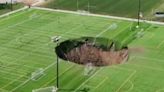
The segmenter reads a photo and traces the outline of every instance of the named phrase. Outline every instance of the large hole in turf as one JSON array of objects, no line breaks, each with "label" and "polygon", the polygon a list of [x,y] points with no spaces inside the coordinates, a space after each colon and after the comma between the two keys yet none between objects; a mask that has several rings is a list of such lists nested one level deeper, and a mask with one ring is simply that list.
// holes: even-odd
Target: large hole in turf
[{"label": "large hole in turf", "polygon": [[95,66],[106,66],[116,64],[121,64],[127,61],[128,57],[128,47],[126,46],[121,45],[119,42],[104,38],[96,38],[96,39],[92,37],[84,37],[80,38],[67,40],[63,42],[61,42],[59,46],[56,47],[56,52],[58,56],[62,59],[73,62],[79,64],[85,65],[89,63],[90,63]]}]

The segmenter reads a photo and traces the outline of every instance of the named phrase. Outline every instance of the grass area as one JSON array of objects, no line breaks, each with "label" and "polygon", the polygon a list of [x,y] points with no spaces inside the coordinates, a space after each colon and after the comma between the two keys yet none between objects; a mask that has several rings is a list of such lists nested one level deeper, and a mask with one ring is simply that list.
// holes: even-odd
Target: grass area
[{"label": "grass area", "polygon": [[[44,7],[52,8],[56,8],[72,10],[84,10],[88,11],[88,5],[89,7],[89,11],[93,13],[108,14],[108,15],[121,16],[128,17],[137,18],[138,6],[138,0],[118,0],[120,1],[112,0],[102,0],[104,1],[97,0],[51,0],[45,4]],[[145,18],[153,18],[154,16],[152,12],[153,9],[153,12],[159,11],[159,10],[163,9],[163,6],[161,6],[162,2],[163,4],[164,2],[163,0],[148,0],[150,1],[145,0],[141,0],[141,11],[143,14]],[[78,3],[76,2],[78,1]],[[89,1],[89,5],[88,3]]]},{"label": "grass area", "polygon": [[[11,12],[11,9],[10,8],[6,8],[4,9],[0,9],[0,15],[4,14],[8,12]],[[20,8],[24,6],[25,5],[18,3],[20,4],[14,4],[13,6],[13,10],[19,9]]]},{"label": "grass area", "polygon": [[[51,37],[58,35],[62,36],[62,41],[70,39],[77,38],[85,36],[92,37],[103,37],[111,39],[115,39],[122,43],[128,42],[128,46],[131,48],[140,48],[145,50],[143,52],[139,52],[131,53],[129,61],[125,64],[122,65],[97,68],[94,74],[90,76],[84,76],[84,66],[83,66],[60,60],[60,84],[61,90],[58,92],[71,92],[69,91],[77,92],[87,87],[90,90],[87,92],[154,92],[162,92],[164,83],[163,76],[164,78],[164,56],[163,58],[164,42],[163,32],[164,27],[159,25],[147,25],[147,23],[143,24],[142,28],[146,30],[143,37],[134,39],[132,41],[128,41],[135,36],[136,31],[140,31],[142,29],[135,30],[131,30],[133,26],[133,22],[96,17],[87,16],[71,14],[55,12],[39,10],[29,9],[0,19],[0,75],[0,92],[30,92],[34,89],[56,85],[56,57],[54,52],[54,48],[56,44],[51,42]],[[36,81],[31,81],[31,73],[37,70],[39,68],[43,68],[45,75]],[[118,26],[114,29],[107,29],[114,24]]]}]

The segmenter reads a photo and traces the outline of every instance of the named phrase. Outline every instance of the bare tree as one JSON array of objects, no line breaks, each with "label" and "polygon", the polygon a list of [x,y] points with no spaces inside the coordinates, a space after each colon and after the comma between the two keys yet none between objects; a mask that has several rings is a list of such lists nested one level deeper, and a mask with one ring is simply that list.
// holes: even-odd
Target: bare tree
[{"label": "bare tree", "polygon": [[22,0],[22,2],[30,8],[31,8],[32,4],[33,4],[39,0]]}]

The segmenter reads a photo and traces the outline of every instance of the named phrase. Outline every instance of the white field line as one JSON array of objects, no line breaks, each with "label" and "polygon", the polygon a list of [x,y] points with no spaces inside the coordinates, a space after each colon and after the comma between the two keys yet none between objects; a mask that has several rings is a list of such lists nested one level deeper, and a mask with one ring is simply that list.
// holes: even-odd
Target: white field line
[{"label": "white field line", "polygon": [[2,15],[0,15],[0,18],[7,16],[11,14],[13,14],[26,9],[29,8],[25,6],[25,7],[19,9],[6,13]]},{"label": "white field line", "polygon": [[103,31],[96,35],[95,40],[94,38],[94,43],[96,43],[96,38],[97,38],[104,33],[108,31],[111,27],[110,25],[109,27],[108,27]]},{"label": "white field line", "polygon": [[125,30],[129,27],[130,24],[131,26],[131,23],[129,24],[125,27],[124,26],[124,30],[123,28],[120,32],[117,32],[117,34],[113,35],[113,39],[115,37]]},{"label": "white field line", "polygon": [[[2,73],[9,74],[7,75],[12,75],[20,77],[20,74],[16,74],[11,72],[4,71],[0,71]],[[24,77],[27,78],[29,77]]]},{"label": "white field line", "polygon": [[[19,85],[15,88],[11,90],[11,92],[15,90],[25,84],[32,79],[29,79],[31,78],[27,79],[26,81]],[[48,69],[50,67],[54,65],[54,63],[52,63],[52,64],[45,68],[44,71]],[[19,59],[23,58],[30,55],[32,52],[28,54],[23,56],[20,58]],[[38,50],[39,49],[35,49],[34,51]],[[49,42],[48,41],[48,43],[49,43]]]},{"label": "white field line", "polygon": [[[2,30],[6,30],[17,26],[27,22],[33,20],[29,18],[26,19],[18,23],[11,25],[13,26],[9,26],[7,27],[2,29]],[[40,15],[36,16],[38,17],[34,17],[36,18],[40,17]]]},{"label": "white field line", "polygon": [[[13,80],[12,78],[3,77],[1,76],[0,78],[5,79],[10,81],[14,81]],[[19,82],[23,82],[25,81],[16,80]]]},{"label": "white field line", "polygon": [[86,83],[98,73],[101,69],[101,68],[97,71],[90,77],[81,84],[78,88],[73,91],[73,92],[77,92],[77,90],[79,90],[84,84],[85,86],[85,82]]},{"label": "white field line", "polygon": [[[36,69],[37,68],[27,65],[21,63],[20,65],[19,63],[16,62],[13,62],[13,61],[18,61],[18,59],[15,59],[15,60],[13,59],[13,61],[12,62],[8,62],[6,64],[14,64],[14,65],[22,66],[22,65],[28,68],[30,68],[30,69]],[[44,64],[34,63],[38,65],[40,65],[43,66]],[[4,66],[4,67],[2,66],[3,68],[8,68],[8,66]],[[9,67],[9,70],[10,68],[12,69],[14,69],[14,68]],[[7,56],[8,58],[11,58]],[[23,69],[22,71],[24,71]],[[1,61],[2,61],[2,60]],[[1,66],[1,65],[0,66]]]},{"label": "white field line", "polygon": [[[12,89],[11,92],[17,89],[25,84],[32,79],[29,79],[31,78],[28,79],[24,82],[16,87],[17,88]],[[51,64],[44,69],[44,71],[53,66],[55,63],[53,63]],[[21,57],[22,58],[23,58],[30,55],[32,53],[34,52],[32,52],[28,54]],[[35,51],[39,50],[37,49],[33,50]],[[49,41],[48,43],[50,43]],[[19,59],[20,59],[20,58],[19,57]]]},{"label": "white field line", "polygon": [[[55,75],[55,78],[54,78],[43,85],[42,84],[41,88],[47,85],[51,82],[55,80],[57,77]],[[65,71],[60,74],[59,77],[61,76],[68,71],[73,67],[73,65],[69,67],[65,70]]]},{"label": "white field line", "polygon": [[[7,67],[6,65],[5,67],[2,66],[3,68],[5,68],[5,71],[7,71],[7,70],[17,70],[15,68]],[[21,71],[17,71],[17,74],[26,74],[25,72],[28,72],[29,71],[21,70]],[[4,71],[4,70],[0,70],[0,71]],[[1,67],[1,66],[0,66]]]},{"label": "white field line", "polygon": [[[126,63],[128,65],[132,65],[137,67],[141,67],[146,69],[157,70],[155,71],[160,71],[164,72],[164,69],[157,68],[149,67],[151,66],[140,65],[136,64]],[[149,60],[153,60],[148,58],[143,57],[144,58]],[[132,60],[136,57],[134,57],[130,60]],[[162,62],[158,60],[158,59],[156,60],[160,62]],[[139,56],[138,58],[140,58]]]},{"label": "white field line", "polygon": [[133,56],[132,59],[137,58],[142,58],[143,59],[156,61],[162,63],[164,63],[164,60],[159,59],[155,58],[148,57],[138,56]]},{"label": "white field line", "polygon": [[[27,79],[26,81],[19,85],[15,88],[10,91],[13,91],[17,89],[25,84],[31,80],[32,79]],[[44,71],[48,69],[53,66],[56,62],[52,64],[45,68]],[[73,30],[71,30],[61,35],[66,35],[67,34],[71,31]],[[49,41],[48,43],[50,43]],[[36,49],[35,48],[35,50],[36,50]]]},{"label": "white field line", "polygon": [[122,87],[135,75],[137,71],[135,71],[130,74],[130,75],[121,85],[116,91],[117,92],[119,92]]},{"label": "white field line", "polygon": [[148,66],[143,65],[133,64],[127,63],[127,65],[136,66],[136,67],[145,68],[146,69],[159,71],[164,72],[164,70],[159,68],[155,68]]},{"label": "white field line", "polygon": [[[33,53],[33,52],[29,53],[28,54],[16,59],[15,61],[17,61],[27,56],[28,56]],[[26,21],[28,21],[32,19],[27,19],[29,20],[26,20],[22,22],[15,25],[16,26],[21,24],[25,22]],[[14,39],[8,42],[10,43],[7,44],[12,43],[13,40],[16,40]],[[35,48],[34,53],[36,51],[39,49],[41,49],[39,48],[37,49],[36,50]],[[29,33],[26,34],[31,34],[33,31]],[[48,43],[50,43],[49,41]],[[23,66],[25,66],[24,64]],[[25,34],[24,33],[24,35],[25,35]],[[17,38],[16,37],[16,39],[17,39]],[[46,44],[47,44],[47,43],[46,42]]]},{"label": "white field line", "polygon": [[24,76],[19,76],[21,77],[17,78],[14,80],[10,82],[2,87],[1,88],[3,89],[15,82],[16,82],[21,79],[21,78],[26,76],[27,75],[22,75]]},{"label": "white field line", "polygon": [[[13,14],[19,12],[23,10],[28,9],[28,6],[25,6],[21,8],[7,13],[0,15],[0,18]],[[38,0],[40,1],[35,3],[31,6],[35,6],[39,4],[44,2],[44,0]]]},{"label": "white field line", "polygon": [[[65,33],[61,35],[65,35],[72,31],[73,31],[77,28],[80,26],[73,28],[72,29],[72,30],[65,32],[67,33]],[[31,54],[30,52],[29,54],[25,55],[20,58],[16,59],[15,61],[17,61]],[[37,48],[39,49],[35,49],[34,51],[36,51],[41,48]],[[50,42],[46,43],[46,45],[49,44],[49,43]],[[32,68],[36,69],[37,68],[31,67]],[[29,34],[33,32],[34,31],[30,32]],[[28,65],[24,65],[22,66],[26,66]],[[26,35],[27,35],[27,34],[26,33]],[[11,40],[11,42],[12,42],[12,41]]]},{"label": "white field line", "polygon": [[103,31],[96,35],[96,37],[98,37],[109,30],[111,27],[110,25],[109,27],[108,27]]},{"label": "white field line", "polygon": [[[11,92],[12,92],[19,88],[31,80],[31,78],[28,79],[21,84],[11,90]],[[44,67],[44,71],[48,70],[49,68],[56,64],[56,62],[55,62],[51,64],[45,68]]]},{"label": "white field line", "polygon": [[[16,38],[16,41],[17,41],[22,37],[26,35],[29,35],[35,31],[36,31],[38,30],[34,30],[29,33],[24,34]],[[65,35],[73,31],[79,27],[78,25],[77,27],[75,27],[63,34],[60,36]],[[15,24],[14,26],[20,25],[21,24],[25,22],[23,22],[21,23]],[[27,21],[31,20],[32,19],[28,19]],[[13,40],[10,41],[11,43],[12,41]],[[38,15],[37,17],[39,17]],[[13,41],[14,40],[15,40],[14,38]],[[39,37],[39,36],[38,35],[38,37]]]},{"label": "white field line", "polygon": [[94,89],[96,89],[102,85],[108,78],[109,77],[105,77]]},{"label": "white field line", "polygon": [[[145,30],[144,29],[144,33],[148,30],[152,28],[152,26],[151,26]],[[130,39],[128,37],[122,41],[122,43],[126,42],[126,40]],[[133,35],[133,34],[132,33],[132,35]]]},{"label": "white field line", "polygon": [[[129,18],[121,17],[112,16],[106,15],[94,14],[88,13],[90,14],[84,14],[82,15],[89,16],[100,17],[114,19],[120,20],[131,21],[137,22],[138,20],[138,19]],[[32,8],[37,9],[44,10],[57,12],[68,13],[80,15],[82,14],[79,12],[66,10],[54,9],[44,8],[38,7],[34,7]],[[142,22],[146,22],[152,24],[164,25],[164,23],[162,22],[151,21],[145,20],[140,20]]]},{"label": "white field line", "polygon": [[164,39],[156,48],[159,49],[164,43]]},{"label": "white field line", "polygon": [[114,65],[115,66],[111,66],[114,68],[118,68],[117,69],[129,71],[133,72],[137,70],[126,68],[125,68]]},{"label": "white field line", "polygon": [[134,87],[134,85],[132,81],[130,79],[129,82],[131,86],[126,92],[127,92],[131,91]]}]

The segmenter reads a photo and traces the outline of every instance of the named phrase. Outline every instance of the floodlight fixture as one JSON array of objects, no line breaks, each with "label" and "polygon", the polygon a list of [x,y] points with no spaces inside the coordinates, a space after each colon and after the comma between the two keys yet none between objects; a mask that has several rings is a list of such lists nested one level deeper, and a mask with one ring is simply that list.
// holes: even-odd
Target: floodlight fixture
[{"label": "floodlight fixture", "polygon": [[[59,88],[59,58],[57,54],[56,57],[57,55],[56,62],[57,60],[56,67],[56,80],[57,78],[56,86],[58,90]],[[61,38],[61,36],[55,36],[51,38],[52,41],[57,44],[57,47],[59,45],[59,41]]]}]

